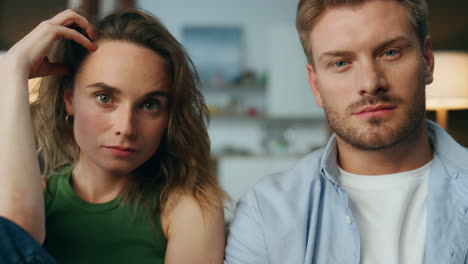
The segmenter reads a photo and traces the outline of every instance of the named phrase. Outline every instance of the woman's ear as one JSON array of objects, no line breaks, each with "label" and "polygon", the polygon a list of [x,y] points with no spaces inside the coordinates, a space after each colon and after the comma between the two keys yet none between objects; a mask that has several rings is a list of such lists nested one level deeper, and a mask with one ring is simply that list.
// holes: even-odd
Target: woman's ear
[{"label": "woman's ear", "polygon": [[73,96],[73,90],[71,89],[66,89],[64,92],[63,98],[65,105],[66,111],[69,116],[73,116],[74,114]]}]

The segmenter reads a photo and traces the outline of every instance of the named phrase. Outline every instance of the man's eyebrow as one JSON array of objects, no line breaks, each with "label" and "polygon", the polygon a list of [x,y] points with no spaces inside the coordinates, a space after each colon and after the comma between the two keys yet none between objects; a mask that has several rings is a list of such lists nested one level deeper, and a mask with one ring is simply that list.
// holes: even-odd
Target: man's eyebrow
[{"label": "man's eyebrow", "polygon": [[408,46],[412,45],[411,44],[410,40],[407,38],[402,36],[398,36],[398,37],[393,38],[385,41],[378,45],[376,49],[374,50],[378,51],[381,51],[394,44],[397,42],[401,42],[405,47]]},{"label": "man's eyebrow", "polygon": [[[101,82],[97,83],[91,84],[85,87],[90,88],[99,88],[107,92],[115,94],[121,94],[122,92],[118,88],[114,87],[111,86]],[[146,98],[151,97],[158,97],[156,96],[168,97],[168,93],[165,91],[152,91],[142,96]]]},{"label": "man's eyebrow", "polygon": [[352,52],[347,51],[334,50],[330,51],[327,51],[319,55],[318,60],[319,62],[325,58],[326,57],[344,57],[351,56],[352,54]]}]

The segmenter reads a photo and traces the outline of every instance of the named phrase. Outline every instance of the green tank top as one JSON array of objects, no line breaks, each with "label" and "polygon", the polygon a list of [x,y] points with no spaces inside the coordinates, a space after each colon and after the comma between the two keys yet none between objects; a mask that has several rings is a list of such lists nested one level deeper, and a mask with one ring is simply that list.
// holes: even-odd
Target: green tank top
[{"label": "green tank top", "polygon": [[46,238],[43,246],[60,263],[65,264],[80,263],[78,264],[109,263],[117,264],[122,263],[155,264],[164,263],[165,252],[167,243],[160,224],[159,216],[155,217],[155,229],[147,218],[135,216],[134,212],[126,206],[121,205],[118,198],[102,204],[94,204],[84,201],[75,193],[70,184],[71,170],[68,170],[62,174],[57,174],[50,177],[45,194],[46,218]]}]

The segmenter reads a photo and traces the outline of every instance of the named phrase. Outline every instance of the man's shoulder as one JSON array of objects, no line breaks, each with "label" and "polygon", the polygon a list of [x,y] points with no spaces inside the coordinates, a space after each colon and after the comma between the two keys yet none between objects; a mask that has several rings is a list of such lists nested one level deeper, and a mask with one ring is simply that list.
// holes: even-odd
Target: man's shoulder
[{"label": "man's shoulder", "polygon": [[468,198],[466,190],[468,190],[468,148],[461,145],[445,131],[433,122],[429,122],[429,132],[431,143],[433,146],[435,159],[436,159],[441,163],[438,163],[442,170],[440,171],[446,174],[457,183],[457,186],[463,188],[463,196]]},{"label": "man's shoulder", "polygon": [[320,165],[324,148],[320,149],[308,154],[302,158],[291,167],[289,169],[266,176],[259,181],[249,193],[255,196],[256,201],[261,201],[262,203],[282,200],[285,201],[296,201],[302,197],[309,195],[310,187],[313,183],[321,181],[320,172]]},{"label": "man's shoulder", "polygon": [[440,160],[443,170],[455,184],[457,189],[459,189],[459,194],[468,202],[468,148],[461,146],[457,146],[452,149],[453,153],[447,153],[449,152],[441,153],[439,152],[437,155]]},{"label": "man's shoulder", "polygon": [[450,135],[444,130],[434,122],[428,120],[428,132],[431,143],[433,147],[435,156],[439,158],[443,164],[449,165],[448,168],[451,168],[464,171],[468,171],[468,148],[461,145]]},{"label": "man's shoulder", "polygon": [[[253,188],[245,194],[237,204],[235,216],[231,224],[226,255],[229,260],[233,255],[236,259],[244,257],[239,254],[239,247],[250,254],[248,263],[258,262],[253,259],[263,259],[265,264],[271,262],[284,263],[284,259],[300,259],[307,242],[304,238],[308,231],[311,210],[319,210],[320,206],[310,209],[311,200],[310,195],[319,194],[321,189],[313,187],[321,186],[320,166],[324,150],[320,149],[305,156],[288,169],[262,178]],[[287,237],[289,249],[287,255],[283,254],[285,237]]]}]

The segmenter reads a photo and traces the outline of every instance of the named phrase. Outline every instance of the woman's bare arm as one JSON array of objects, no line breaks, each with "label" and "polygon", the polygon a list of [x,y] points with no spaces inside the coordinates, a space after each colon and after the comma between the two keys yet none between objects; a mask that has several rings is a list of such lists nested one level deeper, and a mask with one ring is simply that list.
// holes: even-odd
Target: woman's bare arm
[{"label": "woman's bare arm", "polygon": [[31,119],[29,111],[27,84],[28,74],[18,62],[7,54],[0,58],[0,77],[1,83],[0,110],[0,192],[0,215],[9,219],[21,226],[33,236],[37,241],[42,242],[45,234],[43,192],[40,181],[39,167],[36,155]]},{"label": "woman's bare arm", "polygon": [[72,39],[91,50],[96,50],[95,46],[91,41],[81,34],[66,26],[77,25],[85,29],[89,35],[94,36],[91,27],[85,19],[71,10],[66,10],[53,18],[42,23],[10,49],[7,53],[0,57],[0,207],[0,215],[7,218],[16,223],[33,236],[41,244],[45,237],[45,219],[44,204],[39,165],[37,159],[28,98],[28,78],[53,74],[64,74],[67,69],[62,65],[50,63],[46,56],[55,41],[60,38]]}]

